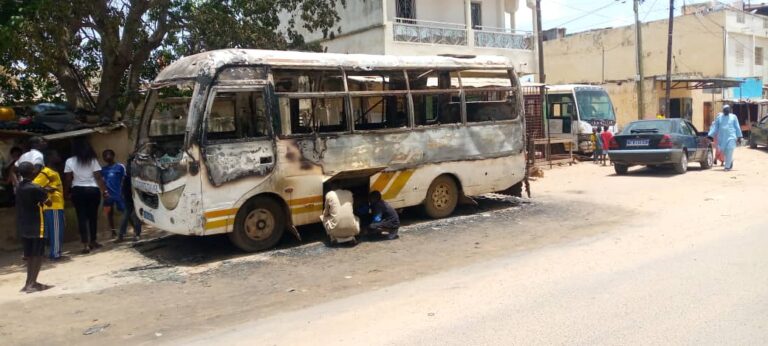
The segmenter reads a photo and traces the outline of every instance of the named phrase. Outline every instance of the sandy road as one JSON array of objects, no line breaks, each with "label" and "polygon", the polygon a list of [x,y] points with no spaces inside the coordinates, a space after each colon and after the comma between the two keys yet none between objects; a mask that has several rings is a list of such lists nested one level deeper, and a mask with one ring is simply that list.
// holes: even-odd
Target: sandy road
[{"label": "sandy road", "polygon": [[768,342],[768,239],[768,214],[765,207],[768,185],[768,153],[742,150],[738,152],[739,169],[731,174],[716,170],[697,171],[681,176],[642,172],[626,177],[612,177],[590,165],[550,172],[543,186],[546,201],[570,193],[609,204],[619,204],[633,210],[635,215],[612,225],[607,233],[534,251],[507,254],[494,259],[366,293],[184,339],[180,343],[307,345],[329,344],[412,345],[543,344],[763,344]]},{"label": "sandy road", "polygon": [[[40,276],[57,287],[40,295],[23,295],[16,292],[20,273],[4,266],[0,272],[0,339],[9,344],[73,343],[82,344],[202,343],[211,344],[376,344],[685,343],[766,344],[768,315],[765,241],[768,152],[738,149],[735,172],[692,169],[685,176],[639,169],[628,176],[613,176],[613,169],[587,163],[546,172],[546,177],[534,183],[535,203],[527,206],[475,212],[463,216],[408,226],[398,242],[363,243],[355,248],[327,248],[318,242],[255,255],[241,255],[220,239],[170,238],[141,246],[101,252],[46,269]],[[88,327],[109,325],[93,335],[82,335]],[[31,324],[27,321],[49,321],[44,324]]]}]

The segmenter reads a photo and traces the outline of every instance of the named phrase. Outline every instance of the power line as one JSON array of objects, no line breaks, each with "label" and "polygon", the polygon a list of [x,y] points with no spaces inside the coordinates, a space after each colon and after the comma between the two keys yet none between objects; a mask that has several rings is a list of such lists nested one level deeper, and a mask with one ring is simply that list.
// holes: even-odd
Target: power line
[{"label": "power line", "polygon": [[649,9],[644,16],[642,20],[643,21],[645,21],[650,14],[652,13],[653,9],[655,6],[657,2],[657,0],[654,0]]},{"label": "power line", "polygon": [[583,15],[553,26],[554,28],[561,27],[572,22],[579,20],[592,15],[596,15],[598,13],[595,13],[618,3],[620,2],[616,0],[612,0],[607,4],[605,5],[595,9],[588,11]]}]

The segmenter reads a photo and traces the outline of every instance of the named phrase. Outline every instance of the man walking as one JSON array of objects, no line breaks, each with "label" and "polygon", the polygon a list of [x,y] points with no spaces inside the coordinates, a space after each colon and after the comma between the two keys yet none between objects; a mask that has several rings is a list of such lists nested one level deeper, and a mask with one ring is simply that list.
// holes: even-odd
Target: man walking
[{"label": "man walking", "polygon": [[708,136],[710,139],[717,138],[717,147],[724,153],[725,159],[725,171],[730,171],[733,167],[733,160],[734,150],[743,137],[738,118],[735,114],[731,113],[731,109],[729,105],[724,105],[722,113],[718,114],[710,129]]}]

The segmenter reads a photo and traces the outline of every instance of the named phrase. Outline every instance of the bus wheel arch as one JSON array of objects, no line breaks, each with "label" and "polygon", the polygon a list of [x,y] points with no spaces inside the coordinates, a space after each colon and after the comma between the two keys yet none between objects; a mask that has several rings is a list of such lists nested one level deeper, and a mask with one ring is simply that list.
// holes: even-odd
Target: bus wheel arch
[{"label": "bus wheel arch", "polygon": [[432,180],[428,189],[423,203],[422,203],[425,213],[430,217],[436,219],[444,218],[451,215],[454,211],[463,194],[461,182],[456,175],[449,173],[443,173]]},{"label": "bus wheel arch", "polygon": [[276,245],[281,239],[287,227],[290,226],[289,216],[285,202],[281,198],[268,194],[260,194],[250,198],[243,203],[236,214],[232,232],[228,235],[233,244],[244,251],[250,252],[254,252],[268,249]]}]

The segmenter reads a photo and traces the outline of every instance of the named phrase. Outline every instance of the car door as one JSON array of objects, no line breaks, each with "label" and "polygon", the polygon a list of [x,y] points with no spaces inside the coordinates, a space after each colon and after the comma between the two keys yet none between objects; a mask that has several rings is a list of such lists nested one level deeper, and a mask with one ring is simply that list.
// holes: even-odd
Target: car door
[{"label": "car door", "polygon": [[697,159],[701,160],[705,159],[709,149],[710,145],[710,141],[705,133],[703,132],[700,133],[696,127],[691,123],[686,121],[686,125],[688,126],[695,137],[696,145]]},{"label": "car door", "polygon": [[683,145],[688,151],[688,161],[695,161],[700,158],[698,138],[696,133],[687,121],[683,121],[681,120],[679,124],[680,131],[681,135],[681,141]]},{"label": "car door", "polygon": [[755,127],[754,126],[750,135],[755,136],[755,143],[763,145],[768,145],[768,116],[764,116]]}]

